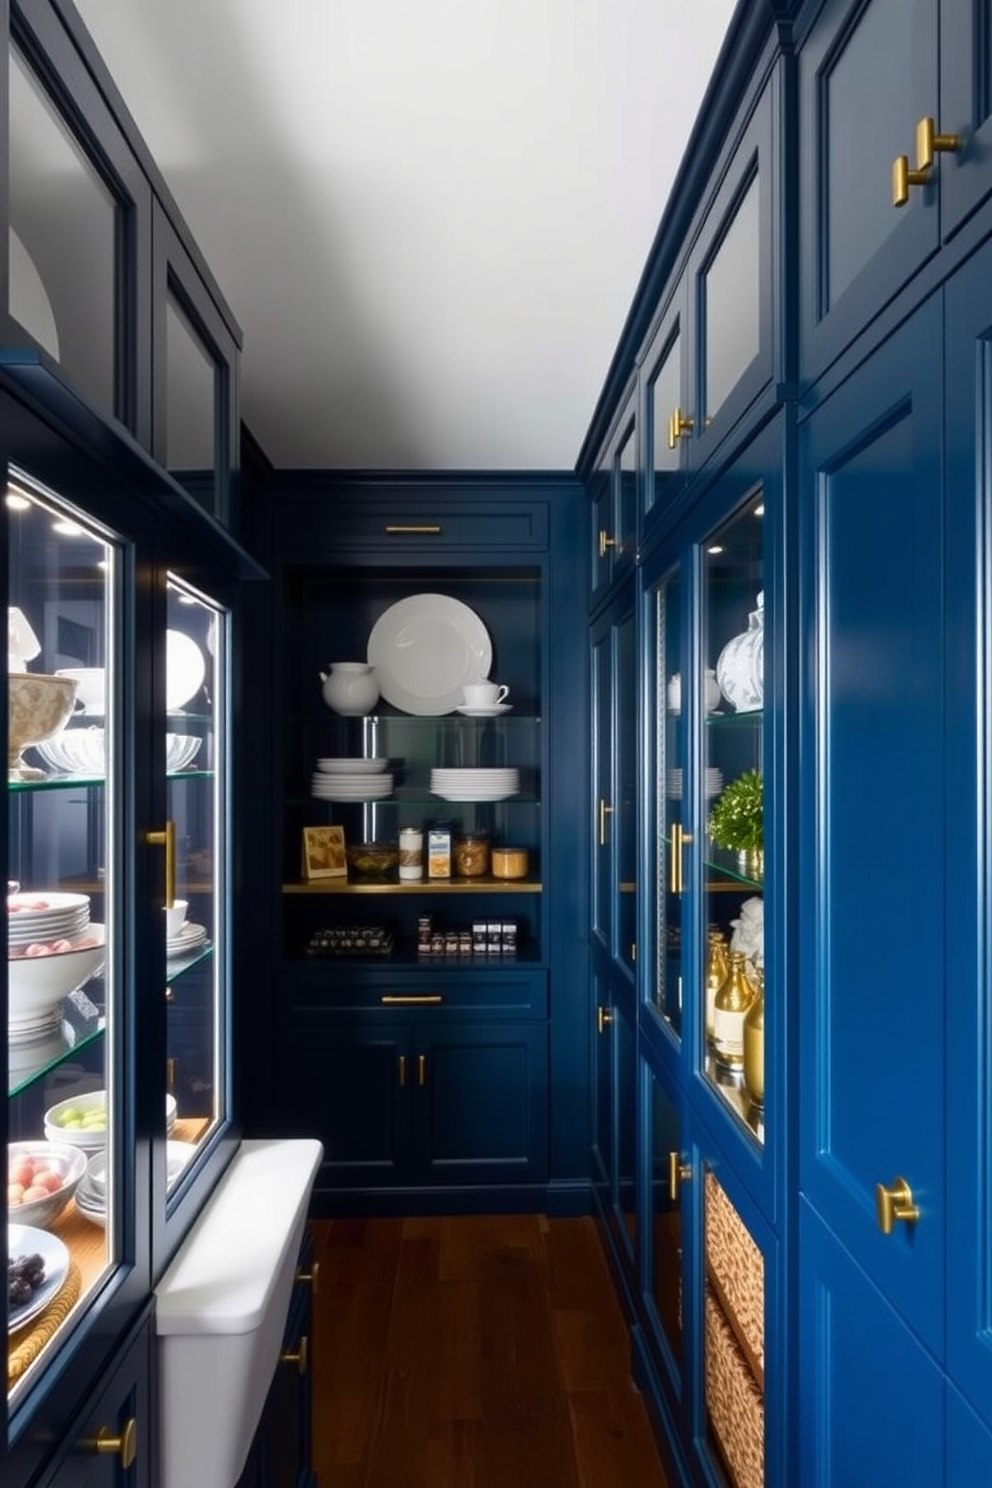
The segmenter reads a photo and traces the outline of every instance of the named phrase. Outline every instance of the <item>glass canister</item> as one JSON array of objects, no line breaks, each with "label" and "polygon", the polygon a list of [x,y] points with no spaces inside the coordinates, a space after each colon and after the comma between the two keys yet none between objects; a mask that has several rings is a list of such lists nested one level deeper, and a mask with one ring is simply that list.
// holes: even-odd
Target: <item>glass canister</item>
[{"label": "glass canister", "polygon": [[453,845],[453,872],[458,877],[479,877],[489,872],[490,864],[490,842],[488,834],[482,831],[474,831],[461,833],[455,837]]}]

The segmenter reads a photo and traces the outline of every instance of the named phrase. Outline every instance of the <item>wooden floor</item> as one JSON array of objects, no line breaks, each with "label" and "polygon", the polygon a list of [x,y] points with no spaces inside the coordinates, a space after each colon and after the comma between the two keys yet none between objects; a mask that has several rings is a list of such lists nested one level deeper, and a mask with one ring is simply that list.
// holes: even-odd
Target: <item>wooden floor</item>
[{"label": "wooden floor", "polygon": [[314,1323],[314,1463],[320,1488],[667,1488],[642,1399],[631,1385],[629,1341],[593,1220],[485,1216],[426,1219],[339,1220],[314,1222],[315,1254],[320,1264]]}]

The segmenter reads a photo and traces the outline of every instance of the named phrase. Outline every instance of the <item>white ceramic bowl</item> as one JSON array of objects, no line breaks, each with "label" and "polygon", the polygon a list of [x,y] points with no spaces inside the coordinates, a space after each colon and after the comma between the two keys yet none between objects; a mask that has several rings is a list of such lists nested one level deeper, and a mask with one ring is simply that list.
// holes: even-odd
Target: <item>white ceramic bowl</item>
[{"label": "white ceramic bowl", "polygon": [[77,684],[76,701],[82,705],[86,712],[102,716],[105,711],[106,679],[106,670],[101,666],[91,668],[58,668],[54,675],[75,680]]},{"label": "white ceramic bowl", "polygon": [[68,1143],[90,1154],[105,1146],[107,1134],[106,1127],[83,1128],[61,1124],[67,1113],[73,1112],[81,1116],[95,1110],[106,1111],[106,1090],[99,1090],[69,1097],[55,1104],[45,1112],[44,1121],[45,1138],[50,1141]]},{"label": "white ceramic bowl", "polygon": [[18,1159],[29,1158],[43,1162],[46,1169],[58,1173],[62,1179],[61,1187],[44,1197],[26,1202],[13,1203],[8,1189],[8,1221],[45,1229],[62,1211],[73,1196],[86,1168],[87,1156],[80,1148],[65,1141],[38,1140],[12,1141],[8,1146],[8,1175],[14,1170]]},{"label": "white ceramic bowl", "polygon": [[[63,729],[48,740],[40,742],[36,747],[48,766],[58,773],[98,776],[106,774],[105,730],[101,725]],[[186,768],[197,755],[202,743],[199,737],[168,732],[166,736],[166,770],[170,773]]]},{"label": "white ceramic bowl", "polygon": [[75,679],[40,673],[9,673],[8,678],[8,773],[11,780],[29,780],[43,778],[43,772],[25,764],[21,757],[23,749],[46,741],[62,729],[73,711],[77,687]]},{"label": "white ceramic bowl", "polygon": [[63,998],[82,986],[102,969],[105,958],[105,926],[91,922],[82,940],[88,943],[83,948],[41,956],[14,956],[8,958],[9,1010],[12,1017],[23,1019],[53,1007]]},{"label": "white ceramic bowl", "polygon": [[203,742],[199,737],[173,733],[166,734],[166,767],[168,772],[173,772],[187,767],[196,756]]}]

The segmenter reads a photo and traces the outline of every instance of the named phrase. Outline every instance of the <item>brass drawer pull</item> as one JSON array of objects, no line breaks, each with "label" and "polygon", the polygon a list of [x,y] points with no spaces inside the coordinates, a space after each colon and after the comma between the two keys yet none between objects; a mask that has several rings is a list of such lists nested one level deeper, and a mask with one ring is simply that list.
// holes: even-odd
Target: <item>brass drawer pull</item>
[{"label": "brass drawer pull", "polygon": [[318,1261],[314,1261],[309,1272],[297,1270],[296,1275],[296,1280],[301,1283],[310,1283],[312,1295],[317,1296],[319,1288],[319,1280],[320,1264]]},{"label": "brass drawer pull", "polygon": [[306,1374],[308,1354],[308,1340],[306,1335],[300,1335],[296,1352],[285,1352],[280,1355],[280,1362],[288,1364],[296,1363],[301,1376]]},{"label": "brass drawer pull", "polygon": [[440,1005],[443,1001],[443,994],[383,994],[380,998],[381,1005]]},{"label": "brass drawer pull", "polygon": [[387,535],[440,535],[442,531],[441,524],[406,525],[396,524],[387,524],[385,530]]},{"label": "brass drawer pull", "polygon": [[166,882],[165,899],[165,908],[171,908],[175,902],[176,878],[176,827],[174,821],[168,821],[163,831],[148,831],[146,840],[150,845],[165,846],[165,878]]},{"label": "brass drawer pull", "polygon": [[86,1444],[98,1455],[116,1455],[119,1459],[122,1470],[127,1471],[134,1463],[137,1452],[137,1423],[135,1418],[131,1416],[126,1422],[118,1435],[113,1435],[108,1427],[101,1428],[94,1440]]},{"label": "brass drawer pull", "polygon": [[876,1214],[878,1225],[884,1235],[893,1234],[896,1220],[915,1225],[920,1217],[920,1211],[914,1201],[911,1188],[905,1179],[897,1176],[889,1187],[881,1183],[876,1185]]}]

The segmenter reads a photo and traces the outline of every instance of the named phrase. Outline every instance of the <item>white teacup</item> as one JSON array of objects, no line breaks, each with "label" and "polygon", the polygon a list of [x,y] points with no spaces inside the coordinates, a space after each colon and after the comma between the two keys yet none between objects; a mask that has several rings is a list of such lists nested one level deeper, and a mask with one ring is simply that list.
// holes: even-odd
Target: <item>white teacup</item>
[{"label": "white teacup", "polygon": [[505,685],[500,685],[490,681],[481,681],[463,686],[464,701],[466,706],[478,708],[495,707],[502,703],[508,695],[509,687]]},{"label": "white teacup", "polygon": [[181,899],[176,899],[171,906],[164,909],[167,939],[174,939],[181,931],[185,923],[188,909],[188,901]]}]

